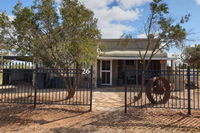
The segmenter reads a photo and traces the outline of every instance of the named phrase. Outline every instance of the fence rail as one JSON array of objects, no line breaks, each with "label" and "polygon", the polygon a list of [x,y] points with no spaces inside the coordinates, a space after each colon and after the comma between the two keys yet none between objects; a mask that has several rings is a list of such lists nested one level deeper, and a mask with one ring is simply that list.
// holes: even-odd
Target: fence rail
[{"label": "fence rail", "polygon": [[187,109],[189,114],[191,113],[191,110],[200,109],[200,79],[199,70],[188,67],[189,68],[177,67],[176,67],[172,70],[145,70],[147,71],[140,70],[126,71],[125,81],[125,113],[127,110],[127,108],[132,107],[156,108],[162,108],[183,109]]},{"label": "fence rail", "polygon": [[[10,63],[6,63],[0,64],[0,103],[13,103],[28,104],[32,104],[35,106],[38,104],[46,104],[69,105],[81,105],[90,107],[90,111],[92,108],[92,78],[93,72],[92,68],[87,69],[87,71],[80,69],[71,68],[66,70],[67,69],[53,69],[41,67],[36,67],[34,68],[32,63]],[[72,94],[71,98],[68,98],[69,94]],[[76,92],[73,94],[73,90]]]}]

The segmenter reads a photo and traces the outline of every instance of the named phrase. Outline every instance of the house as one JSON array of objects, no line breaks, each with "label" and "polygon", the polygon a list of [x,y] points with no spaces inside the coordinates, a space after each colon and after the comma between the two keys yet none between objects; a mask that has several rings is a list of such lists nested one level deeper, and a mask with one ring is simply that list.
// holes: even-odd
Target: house
[{"label": "house", "polygon": [[[125,77],[124,73],[125,71],[129,71],[140,70],[142,65],[141,62],[140,54],[138,53],[144,54],[146,49],[147,43],[147,39],[133,39],[129,40],[115,39],[102,39],[101,42],[101,46],[103,50],[104,51],[99,51],[99,55],[97,58],[97,60],[94,65],[94,83],[93,83],[95,87],[100,86],[118,86],[123,85],[125,81],[124,78]],[[170,58],[168,57],[166,52],[159,52],[154,56],[153,56],[149,69],[156,70],[166,70],[167,66],[167,61],[171,60],[173,65],[173,62],[175,58]],[[21,77],[20,74],[16,75],[16,74],[9,75],[5,73],[3,79],[9,79],[9,83],[10,83],[14,80],[26,79],[28,77],[27,76],[21,73]],[[12,56],[4,56],[4,59],[11,60],[23,61],[27,61],[32,62],[32,58],[30,57]],[[40,78],[38,79],[41,83],[40,88],[46,88],[44,83],[41,82],[43,82],[47,80],[48,74],[44,73],[38,74]],[[136,80],[138,80],[140,75],[128,75],[127,83],[132,83]],[[146,60],[148,60],[154,46],[150,46],[146,56]],[[54,81],[53,79],[49,79],[49,82]],[[7,71],[12,71],[10,70],[4,70],[4,72]],[[31,70],[26,70],[29,71]],[[56,81],[58,80],[57,78]]]},{"label": "house", "polygon": [[[95,78],[97,84],[95,85],[100,86],[116,86],[123,85],[125,81],[124,80],[124,72],[125,70],[129,71],[137,70],[141,69],[141,58],[139,52],[140,50],[141,55],[145,55],[144,54],[146,50],[147,43],[147,39],[133,39],[129,40],[113,39],[103,39],[101,42],[101,47],[103,47],[104,51],[105,52],[100,52],[100,53],[97,59],[95,73],[96,73]],[[168,58],[168,57],[166,52],[159,52],[154,56],[153,56],[149,69],[158,70],[165,69],[166,71],[167,64],[167,60],[171,60],[172,64],[175,58]],[[150,46],[146,56],[146,60],[148,60],[154,47],[155,46]],[[131,83],[131,78],[134,79],[139,78],[132,75],[132,77],[130,76],[129,78]]]}]

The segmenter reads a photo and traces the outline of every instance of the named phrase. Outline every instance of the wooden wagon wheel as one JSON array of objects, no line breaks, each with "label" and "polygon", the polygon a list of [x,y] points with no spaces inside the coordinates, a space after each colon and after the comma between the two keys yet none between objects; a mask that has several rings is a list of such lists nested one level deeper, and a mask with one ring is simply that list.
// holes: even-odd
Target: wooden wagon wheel
[{"label": "wooden wagon wheel", "polygon": [[156,104],[163,104],[167,103],[168,99],[169,101],[170,95],[170,86],[169,81],[162,77],[155,77],[151,79],[147,84],[146,89],[146,93],[147,97],[151,103]]}]

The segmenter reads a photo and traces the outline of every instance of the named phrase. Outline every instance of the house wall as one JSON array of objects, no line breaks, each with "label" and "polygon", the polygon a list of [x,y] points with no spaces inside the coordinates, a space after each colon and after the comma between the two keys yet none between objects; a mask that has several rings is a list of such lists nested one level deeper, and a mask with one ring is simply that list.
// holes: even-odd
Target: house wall
[{"label": "house wall", "polygon": [[95,68],[97,68],[96,72],[97,72],[96,76],[97,74],[97,80],[96,78],[97,86],[96,87],[100,86],[101,82],[100,73],[100,60],[97,60],[97,67]]},{"label": "house wall", "polygon": [[97,76],[98,72],[97,73],[98,69],[98,67],[97,69],[98,65],[97,62],[98,64],[98,60],[96,60],[93,64],[93,83],[92,84],[95,89],[97,86],[97,82],[98,74]]},{"label": "house wall", "polygon": [[[119,80],[118,78],[119,74],[118,76],[119,70],[118,72],[119,67],[119,63],[121,63],[122,66],[121,66],[122,71],[124,71],[123,68],[126,68],[126,70],[136,70],[141,69],[141,66],[137,63],[140,62],[135,60],[133,65],[129,64],[131,65],[126,65],[126,61],[124,60],[112,60],[112,86],[118,86],[119,84]],[[152,61],[152,63],[155,65],[150,65],[152,70],[154,69],[163,70],[167,70],[165,69],[166,67],[166,63],[164,63],[160,64],[160,61],[154,60],[156,61]],[[101,86],[100,67],[101,69],[100,64],[100,60],[97,61],[97,65],[96,69],[97,67],[96,73],[97,71],[97,78],[96,83],[97,81],[97,87]],[[136,79],[138,79],[137,77]],[[123,81],[123,78],[122,79]]]},{"label": "house wall", "polygon": [[167,62],[163,63],[161,65],[161,70],[167,70]]},{"label": "house wall", "polygon": [[118,60],[113,60],[112,63],[112,85],[115,86],[117,85],[118,79]]}]

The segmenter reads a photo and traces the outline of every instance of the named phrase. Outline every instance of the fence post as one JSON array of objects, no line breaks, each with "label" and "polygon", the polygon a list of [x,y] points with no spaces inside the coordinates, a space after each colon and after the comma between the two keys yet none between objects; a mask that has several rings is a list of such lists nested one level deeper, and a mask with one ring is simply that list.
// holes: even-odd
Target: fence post
[{"label": "fence post", "polygon": [[92,64],[90,71],[90,113],[92,110],[92,102],[93,94],[92,96],[93,90],[93,66]]},{"label": "fence post", "polygon": [[34,81],[34,85],[33,83],[34,91],[34,108],[36,108],[37,100],[37,78],[36,80],[37,76],[37,64],[35,64],[34,73],[34,77],[33,75]]},{"label": "fence post", "polygon": [[191,115],[191,90],[190,77],[190,66],[188,66],[187,69],[187,82],[188,96],[188,115]]},{"label": "fence post", "polygon": [[125,113],[127,113],[127,72],[125,70]]}]

